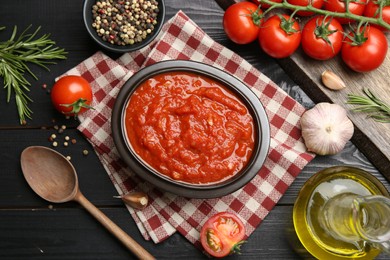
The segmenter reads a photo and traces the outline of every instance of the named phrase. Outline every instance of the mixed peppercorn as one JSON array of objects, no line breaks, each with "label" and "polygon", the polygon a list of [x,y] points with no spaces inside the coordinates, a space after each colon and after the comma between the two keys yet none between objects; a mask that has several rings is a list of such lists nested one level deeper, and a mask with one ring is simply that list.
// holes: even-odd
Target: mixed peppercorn
[{"label": "mixed peppercorn", "polygon": [[130,45],[141,42],[149,35],[152,33],[157,24],[157,18],[159,11],[158,3],[157,0],[131,0],[127,1],[121,0],[99,0],[92,7],[93,22],[92,26],[100,37],[105,41],[115,45]]},{"label": "mixed peppercorn", "polygon": [[[48,141],[52,143],[50,144],[55,148],[59,147],[61,141],[62,139],[62,143],[63,147],[68,147],[69,145],[73,145],[77,143],[77,142],[76,138],[71,138],[70,136],[66,135],[62,138],[59,138],[64,132],[67,128],[65,125],[57,126],[59,125],[54,125],[54,130],[56,130],[56,133],[53,133],[49,136]],[[90,153],[89,152],[87,149],[83,149],[82,152],[83,155],[86,156]],[[71,160],[71,156],[67,155],[66,158],[69,160]]]}]

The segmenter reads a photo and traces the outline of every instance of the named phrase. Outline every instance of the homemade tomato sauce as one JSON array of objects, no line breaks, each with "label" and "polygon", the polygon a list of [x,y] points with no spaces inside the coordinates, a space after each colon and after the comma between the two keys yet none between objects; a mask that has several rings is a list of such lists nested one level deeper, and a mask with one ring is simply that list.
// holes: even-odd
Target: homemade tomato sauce
[{"label": "homemade tomato sauce", "polygon": [[207,77],[187,72],[170,72],[160,74],[152,77],[141,84],[132,95],[126,108],[125,119],[126,133],[133,150],[147,163],[160,173],[175,180],[195,184],[201,184],[218,182],[232,176],[241,170],[248,162],[252,153],[254,145],[254,128],[253,119],[243,102],[219,83]]}]

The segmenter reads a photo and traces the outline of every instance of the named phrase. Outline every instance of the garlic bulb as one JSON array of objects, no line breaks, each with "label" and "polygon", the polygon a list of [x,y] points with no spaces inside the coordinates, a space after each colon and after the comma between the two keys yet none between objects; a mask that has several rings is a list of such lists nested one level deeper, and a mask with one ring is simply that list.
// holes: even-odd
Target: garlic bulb
[{"label": "garlic bulb", "polygon": [[341,151],[352,136],[354,131],[354,127],[352,122],[347,116],[346,110],[342,107],[340,105],[327,103],[319,103],[303,114],[301,118],[301,126],[303,139],[308,150],[319,155],[328,155],[335,154]]}]

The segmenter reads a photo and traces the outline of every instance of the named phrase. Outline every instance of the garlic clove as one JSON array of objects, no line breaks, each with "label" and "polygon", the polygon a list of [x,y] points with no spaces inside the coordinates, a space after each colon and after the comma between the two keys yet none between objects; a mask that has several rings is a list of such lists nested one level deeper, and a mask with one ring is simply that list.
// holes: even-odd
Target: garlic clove
[{"label": "garlic clove", "polygon": [[149,201],[148,196],[146,193],[142,192],[134,192],[124,195],[120,196],[119,199],[120,197],[123,201],[125,203],[133,208],[138,209],[143,209],[147,206]]},{"label": "garlic clove", "polygon": [[328,88],[334,90],[339,90],[345,88],[346,86],[343,80],[333,72],[329,70],[325,70],[322,74],[321,76],[323,84]]},{"label": "garlic clove", "polygon": [[319,155],[330,155],[338,153],[343,149],[354,133],[354,127],[352,121],[347,117],[347,113],[345,109],[339,105],[327,103],[319,103],[302,115],[301,120],[302,137],[308,150]]}]

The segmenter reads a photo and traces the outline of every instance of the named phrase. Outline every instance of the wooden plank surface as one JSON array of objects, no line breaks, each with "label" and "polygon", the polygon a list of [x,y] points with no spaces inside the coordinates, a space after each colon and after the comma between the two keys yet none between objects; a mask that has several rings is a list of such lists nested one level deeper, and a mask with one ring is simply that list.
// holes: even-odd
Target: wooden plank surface
[{"label": "wooden plank surface", "polygon": [[[346,104],[348,94],[363,95],[362,88],[368,88],[385,102],[390,105],[390,53],[388,53],[384,62],[379,68],[373,71],[364,73],[360,73],[350,70],[342,61],[340,55],[328,61],[319,61],[309,58],[300,47],[291,57],[277,60],[277,61],[287,73],[305,92],[315,103],[324,102],[329,102],[336,103],[344,107],[348,111],[348,115],[355,125],[355,134],[353,138],[354,144],[360,149],[388,180],[390,180],[390,123],[380,123],[368,118],[366,114],[351,111],[352,105]],[[330,70],[334,72],[344,80],[347,87],[339,91],[328,90],[321,82],[321,73],[326,70]],[[216,0],[219,5],[225,9],[230,5],[241,0]],[[390,35],[386,36],[390,41]]]}]

